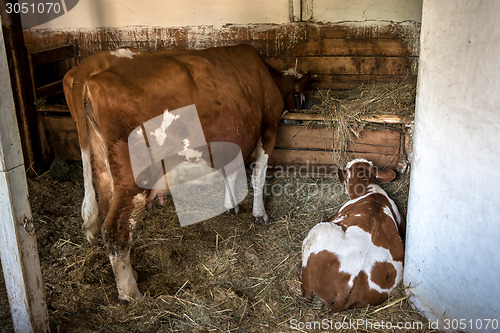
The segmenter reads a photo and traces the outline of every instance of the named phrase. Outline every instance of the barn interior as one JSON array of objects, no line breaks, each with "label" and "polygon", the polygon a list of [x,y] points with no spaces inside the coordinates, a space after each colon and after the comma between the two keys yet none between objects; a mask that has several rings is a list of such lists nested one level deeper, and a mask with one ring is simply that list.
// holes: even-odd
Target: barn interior
[{"label": "barn interior", "polygon": [[[361,320],[368,325],[358,331],[383,332],[388,327],[373,327],[374,322],[414,323],[421,332],[437,332],[427,319],[414,306],[411,286],[402,282],[381,306],[332,313],[319,300],[309,303],[302,298],[298,276],[301,244],[311,227],[333,215],[348,198],[333,174],[350,159],[360,157],[374,161],[376,167],[396,169],[399,178],[384,187],[406,216],[412,167],[414,119],[421,34],[422,0],[397,1],[293,0],[286,2],[253,1],[248,2],[209,1],[202,4],[194,1],[171,2],[122,0],[111,2],[65,0],[66,14],[27,28],[28,19],[2,12],[2,27],[12,73],[18,123],[28,179],[29,197],[34,221],[52,331],[201,331],[308,331],[339,330],[336,326],[307,327],[305,323],[347,323]],[[127,46],[149,51],[178,48],[193,49],[241,44],[253,44],[271,65],[280,70],[293,68],[302,73],[312,70],[313,80],[303,110],[290,110],[282,118],[266,182],[266,206],[274,221],[269,227],[251,223],[251,195],[242,203],[243,213],[237,216],[223,215],[183,228],[179,226],[172,200],[148,210],[139,225],[131,259],[139,275],[139,286],[146,296],[144,303],[122,304],[117,301],[113,273],[103,247],[90,245],[81,231],[80,207],[83,196],[83,186],[78,138],[62,94],[62,78],[67,70],[93,53]],[[0,331],[9,333],[13,328],[5,286],[0,283]],[[340,326],[346,332],[356,330]]]}]

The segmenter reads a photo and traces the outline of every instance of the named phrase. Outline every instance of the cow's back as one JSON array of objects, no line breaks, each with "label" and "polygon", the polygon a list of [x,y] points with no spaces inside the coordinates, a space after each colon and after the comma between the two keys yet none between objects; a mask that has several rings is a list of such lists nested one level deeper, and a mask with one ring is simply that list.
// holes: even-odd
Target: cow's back
[{"label": "cow's back", "polygon": [[402,278],[404,250],[394,219],[396,218],[377,192],[362,198],[348,201],[336,215],[328,222],[321,223],[312,228],[303,243],[302,256],[302,274],[301,279],[305,291],[313,292],[335,311],[340,311],[353,307],[363,307],[369,304],[376,305],[384,301],[389,293]]},{"label": "cow's back", "polygon": [[261,126],[266,123],[277,123],[281,114],[275,110],[283,108],[283,102],[279,91],[255,49],[244,45],[235,47],[217,48],[198,51],[187,51],[143,52],[135,50],[125,53],[102,52],[86,59],[74,73],[82,80],[85,76],[88,96],[91,103],[93,116],[106,142],[111,143],[126,139],[133,129],[167,110],[173,110],[194,104],[197,109],[199,118],[207,141],[233,142],[239,145],[245,159],[250,156],[259,138]]}]

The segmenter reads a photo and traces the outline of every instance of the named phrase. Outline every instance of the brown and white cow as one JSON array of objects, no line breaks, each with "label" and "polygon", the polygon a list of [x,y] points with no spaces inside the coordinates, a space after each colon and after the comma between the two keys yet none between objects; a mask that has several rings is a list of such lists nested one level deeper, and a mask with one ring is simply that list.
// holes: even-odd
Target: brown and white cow
[{"label": "brown and white cow", "polygon": [[[162,202],[165,191],[144,190],[136,185],[131,167],[127,138],[132,131],[154,117],[163,115],[164,121],[158,131],[166,130],[172,117],[168,111],[195,104],[206,142],[229,142],[239,145],[244,160],[248,160],[255,149],[257,158],[252,176],[254,191],[253,216],[256,221],[269,222],[269,217],[264,208],[263,189],[268,159],[273,149],[278,121],[286,109],[295,108],[294,91],[302,92],[311,75],[292,82],[264,63],[258,52],[250,46],[242,45],[232,47],[214,48],[203,50],[176,50],[157,52],[145,52],[130,48],[101,52],[87,58],[77,67],[68,72],[64,79],[64,89],[67,102],[77,128],[82,155],[85,195],[82,206],[83,228],[90,242],[102,231],[115,276],[120,300],[140,300],[142,296],[137,286],[135,274],[130,264],[130,250],[133,230],[145,206],[157,196]],[[232,200],[227,200],[226,208],[237,212],[239,208],[231,205]],[[178,154],[191,163],[196,163],[186,154]],[[95,181],[99,202],[97,202],[92,181]]]},{"label": "brown and white cow", "polygon": [[305,298],[311,299],[314,293],[334,311],[342,311],[349,308],[364,307],[368,305],[378,305],[387,299],[388,295],[402,279],[404,248],[399,229],[405,227],[396,205],[382,188],[376,183],[377,179],[383,182],[388,182],[395,178],[395,172],[389,169],[377,170],[370,161],[363,159],[356,159],[347,164],[346,170],[339,170],[339,180],[344,183],[350,199],[340,209],[328,222],[319,223],[311,229],[302,246],[302,261],[301,280]]}]

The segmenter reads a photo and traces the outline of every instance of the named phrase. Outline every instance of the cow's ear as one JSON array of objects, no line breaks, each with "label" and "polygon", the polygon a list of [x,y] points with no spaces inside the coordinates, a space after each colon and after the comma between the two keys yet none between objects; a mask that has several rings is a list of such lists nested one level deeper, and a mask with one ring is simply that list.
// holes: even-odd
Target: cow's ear
[{"label": "cow's ear", "polygon": [[310,70],[309,72],[299,79],[299,91],[301,92],[305,92],[306,88],[308,87],[311,80],[312,74]]},{"label": "cow's ear", "polygon": [[389,169],[377,169],[376,174],[376,178],[382,182],[383,183],[387,183],[391,181],[396,178],[396,174],[393,170]]},{"label": "cow's ear", "polygon": [[344,170],[339,168],[337,171],[337,173],[338,179],[340,183],[344,183],[346,181],[347,177],[347,171]]}]

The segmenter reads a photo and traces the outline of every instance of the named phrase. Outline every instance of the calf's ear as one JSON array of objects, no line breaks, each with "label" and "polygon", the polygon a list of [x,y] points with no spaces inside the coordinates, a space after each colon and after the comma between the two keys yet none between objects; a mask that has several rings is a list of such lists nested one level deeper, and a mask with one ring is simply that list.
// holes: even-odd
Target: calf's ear
[{"label": "calf's ear", "polygon": [[345,179],[346,181],[347,175],[347,171],[343,170],[339,168],[337,171],[337,174],[339,182],[344,183]]},{"label": "calf's ear", "polygon": [[377,169],[376,174],[376,178],[382,182],[383,183],[387,183],[391,181],[395,178],[396,178],[396,174],[393,170],[389,169]]},{"label": "calf's ear", "polygon": [[299,91],[303,93],[305,92],[309,85],[312,75],[311,71],[308,71],[303,77],[299,79]]}]

